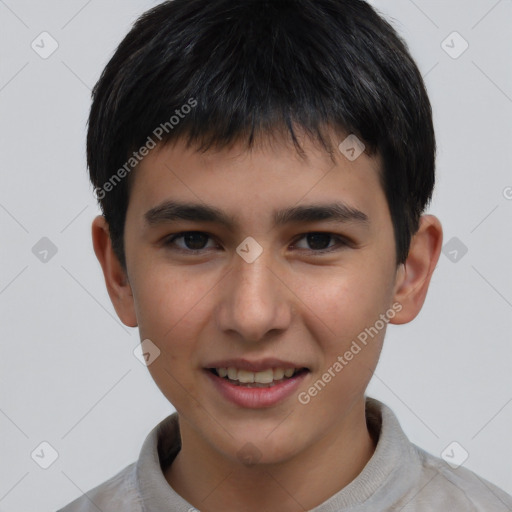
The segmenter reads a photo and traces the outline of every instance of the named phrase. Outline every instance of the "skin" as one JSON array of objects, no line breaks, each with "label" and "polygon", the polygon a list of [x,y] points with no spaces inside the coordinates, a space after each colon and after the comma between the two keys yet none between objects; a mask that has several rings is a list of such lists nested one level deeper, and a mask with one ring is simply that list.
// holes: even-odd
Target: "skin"
[{"label": "skin", "polygon": [[[163,472],[170,486],[200,511],[303,511],[316,507],[351,482],[371,459],[375,446],[365,423],[365,390],[377,364],[385,332],[384,328],[306,405],[299,403],[296,393],[275,406],[258,409],[241,408],[225,400],[213,387],[202,369],[213,360],[235,357],[257,360],[273,356],[311,369],[297,392],[307,391],[365,329],[398,302],[402,308],[389,323],[400,324],[414,320],[422,306],[443,244],[440,220],[431,215],[423,215],[406,263],[397,266],[393,228],[386,199],[378,179],[380,159],[363,154],[352,163],[339,152],[334,166],[327,153],[307,138],[301,138],[308,159],[301,159],[290,142],[262,140],[249,152],[237,144],[231,148],[200,153],[178,141],[151,151],[135,171],[125,226],[126,273],[113,252],[105,219],[98,215],[92,227],[94,249],[102,267],[108,291],[119,318],[128,326],[139,327],[141,340],[150,338],[162,352],[148,368],[157,385],[179,413],[182,448],[172,465]],[[216,207],[237,218],[239,225],[232,230],[205,222],[176,221],[148,227],[143,214],[167,199],[205,203]],[[341,200],[368,215],[369,223],[324,221],[272,227],[273,209]],[[263,253],[251,264],[236,254],[236,247],[249,235],[263,247]],[[337,249],[323,254],[303,236],[316,231],[349,238],[351,245],[338,245],[338,239],[325,237],[322,246]],[[171,245],[163,243],[173,234],[195,230],[211,236],[187,246],[183,237]],[[249,441],[259,454],[255,464],[245,464],[238,454]],[[200,255],[182,253],[190,248],[204,247]]]}]

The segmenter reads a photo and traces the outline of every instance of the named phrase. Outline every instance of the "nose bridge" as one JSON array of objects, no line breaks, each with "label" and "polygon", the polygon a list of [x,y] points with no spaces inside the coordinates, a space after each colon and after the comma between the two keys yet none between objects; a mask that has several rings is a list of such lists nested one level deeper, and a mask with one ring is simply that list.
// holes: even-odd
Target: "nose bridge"
[{"label": "nose bridge", "polygon": [[217,314],[217,324],[224,331],[236,331],[243,340],[256,342],[263,339],[269,331],[285,329],[291,320],[290,305],[285,292],[283,283],[275,276],[276,266],[272,264],[270,255],[263,252],[255,261],[249,263],[237,255],[229,276],[229,283],[223,289]]}]

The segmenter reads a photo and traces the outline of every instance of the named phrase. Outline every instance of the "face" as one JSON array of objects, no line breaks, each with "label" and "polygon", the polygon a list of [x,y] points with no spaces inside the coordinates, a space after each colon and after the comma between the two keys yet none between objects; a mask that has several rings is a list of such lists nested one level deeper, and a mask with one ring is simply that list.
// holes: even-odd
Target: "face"
[{"label": "face", "polygon": [[[158,387],[180,414],[183,428],[187,428],[213,450],[229,459],[249,456],[270,464],[289,460],[336,430],[350,417],[355,405],[364,403],[364,393],[380,354],[388,314],[394,302],[397,283],[394,234],[386,199],[378,179],[380,161],[363,154],[352,162],[339,152],[334,164],[325,151],[306,140],[302,142],[307,158],[301,160],[291,143],[259,144],[249,152],[239,147],[201,154],[179,142],[152,151],[136,169],[126,218],[125,245],[128,279],[141,340],[150,339],[161,351],[148,368]],[[289,378],[281,374],[286,369],[300,370]],[[227,372],[236,382],[220,377]],[[268,383],[243,383],[254,379]]]}]

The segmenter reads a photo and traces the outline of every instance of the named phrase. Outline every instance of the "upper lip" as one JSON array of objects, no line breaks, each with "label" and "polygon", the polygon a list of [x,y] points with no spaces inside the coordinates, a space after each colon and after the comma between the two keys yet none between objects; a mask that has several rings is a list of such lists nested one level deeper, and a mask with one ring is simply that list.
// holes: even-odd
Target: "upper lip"
[{"label": "upper lip", "polygon": [[306,368],[306,366],[301,364],[282,360],[275,358],[265,358],[257,361],[251,361],[244,359],[233,359],[219,360],[208,364],[205,368],[225,368],[234,367],[234,368],[248,371],[257,372],[266,370],[270,368],[299,368],[297,369]]}]

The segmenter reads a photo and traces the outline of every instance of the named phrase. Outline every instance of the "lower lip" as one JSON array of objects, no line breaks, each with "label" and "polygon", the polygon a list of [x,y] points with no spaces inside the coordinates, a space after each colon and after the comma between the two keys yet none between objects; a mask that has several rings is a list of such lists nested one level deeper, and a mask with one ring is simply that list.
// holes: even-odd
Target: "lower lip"
[{"label": "lower lip", "polygon": [[294,393],[309,372],[305,371],[295,376],[283,380],[282,382],[270,387],[262,388],[249,388],[242,385],[240,386],[232,384],[225,378],[220,377],[208,370],[204,370],[222,396],[231,402],[241,407],[254,409],[274,406]]}]

